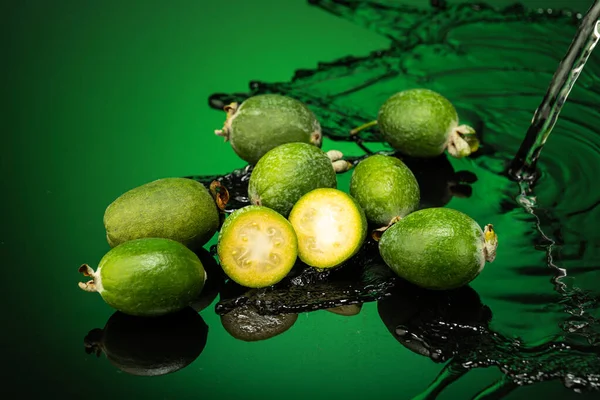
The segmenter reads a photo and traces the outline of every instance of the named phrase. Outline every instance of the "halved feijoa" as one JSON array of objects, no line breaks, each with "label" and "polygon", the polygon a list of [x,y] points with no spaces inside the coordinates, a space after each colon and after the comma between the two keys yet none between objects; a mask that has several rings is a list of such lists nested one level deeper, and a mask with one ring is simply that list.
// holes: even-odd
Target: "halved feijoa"
[{"label": "halved feijoa", "polygon": [[128,241],[117,246],[104,255],[95,272],[87,265],[81,266],[79,270],[86,276],[92,276],[92,280],[86,283],[79,282],[80,288],[86,291],[99,293],[108,305],[126,314],[138,316],[159,316],[180,310],[189,305],[191,301],[199,295],[206,279],[206,273],[197,255],[181,243],[170,239],[158,238],[144,238]]},{"label": "halved feijoa", "polygon": [[298,253],[301,260],[308,265],[318,268],[331,268],[339,265],[354,255],[360,248],[366,237],[367,229],[366,217],[363,210],[353,197],[339,190],[331,188],[322,188],[311,191],[300,198],[290,212],[289,219],[298,237]]},{"label": "halved feijoa", "polygon": [[270,286],[280,281],[290,272],[297,258],[297,238],[290,222],[276,212],[266,207],[250,205],[237,210],[227,217],[221,229],[218,240],[217,250],[223,271],[234,281],[243,286],[255,288]]}]

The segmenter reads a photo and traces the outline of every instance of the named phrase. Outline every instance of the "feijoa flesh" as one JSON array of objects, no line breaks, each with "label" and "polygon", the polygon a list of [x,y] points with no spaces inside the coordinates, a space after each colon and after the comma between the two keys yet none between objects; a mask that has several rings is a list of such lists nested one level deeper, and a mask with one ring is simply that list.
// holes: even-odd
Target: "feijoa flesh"
[{"label": "feijoa flesh", "polygon": [[109,245],[113,247],[130,240],[150,237],[171,239],[182,243],[191,248],[200,248],[214,235],[218,228],[219,222],[219,213],[216,203],[206,187],[197,181],[184,178],[163,178],[140,186],[124,193],[108,206],[104,215],[104,224]]},{"label": "feijoa flesh", "polygon": [[297,238],[293,228],[289,221],[276,212],[266,207],[250,205],[237,210],[225,219],[218,238],[217,251],[223,271],[234,281],[243,286],[253,288],[267,287],[280,281],[290,272],[297,258],[298,251]]},{"label": "feijoa flesh", "polygon": [[201,293],[206,277],[206,273],[197,255],[184,245],[174,240],[159,238],[145,238],[128,241],[117,246],[104,255],[95,272],[87,265],[80,266],[80,272],[94,279],[86,283],[79,283],[80,288],[86,291],[99,293],[108,305],[126,314],[137,316],[160,316],[180,310],[187,306]]},{"label": "feijoa flesh", "polygon": [[205,347],[208,333],[208,327],[201,316],[190,307],[186,307],[178,312],[154,318],[150,318],[131,316],[117,311],[111,316],[103,329],[94,329],[88,333],[84,340],[86,352],[99,355],[104,353],[112,365],[129,374],[139,376],[159,376],[175,372],[185,367],[194,361],[201,353]]},{"label": "feijoa flesh", "polygon": [[367,220],[376,226],[387,226],[417,209],[420,201],[420,195],[419,186],[412,171],[398,158],[379,154],[370,156],[359,162],[353,172],[350,184],[350,193],[364,210]]},{"label": "feijoa flesh", "polygon": [[397,275],[418,286],[428,289],[444,290],[457,288],[466,285],[478,276],[487,261],[492,262],[495,258],[497,243],[497,237],[490,223],[483,229],[469,216],[457,210],[446,208],[428,208],[411,213],[393,225],[383,233],[379,242],[379,251],[384,261]]},{"label": "feijoa flesh", "polygon": [[458,158],[467,156],[477,150],[478,144],[474,130],[466,125],[458,125],[458,115],[456,109],[449,100],[437,92],[427,89],[418,88],[401,91],[388,98],[379,110],[377,122],[384,139],[395,149],[406,155],[424,158],[434,157],[441,154],[447,149],[451,155]]},{"label": "feijoa flesh", "polygon": [[298,254],[300,259],[308,265],[321,269],[336,267],[357,253],[366,237],[367,229],[367,221],[363,210],[354,198],[348,194],[334,188],[321,188],[310,191],[299,199],[290,212],[289,218],[298,238]]},{"label": "feijoa flesh", "polygon": [[279,145],[294,142],[301,142],[320,147],[322,140],[321,126],[313,112],[303,103],[293,98],[277,94],[264,94],[251,97],[246,100],[240,105],[233,103],[225,107],[227,118],[222,130],[214,131],[217,135],[225,137],[230,143],[233,149],[239,157],[251,164],[255,164],[266,152]]},{"label": "feijoa flesh", "polygon": [[303,143],[289,143],[278,146],[266,153],[255,166],[250,177],[248,190],[249,198],[252,204],[268,207],[287,217],[294,204],[305,194],[314,189],[321,188],[335,188],[337,184],[335,168],[330,157],[319,148]]}]

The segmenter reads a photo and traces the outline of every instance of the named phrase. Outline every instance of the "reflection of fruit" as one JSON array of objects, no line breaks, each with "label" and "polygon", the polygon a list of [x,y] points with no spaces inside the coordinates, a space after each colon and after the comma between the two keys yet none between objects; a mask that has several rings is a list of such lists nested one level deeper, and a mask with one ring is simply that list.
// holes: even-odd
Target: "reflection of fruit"
[{"label": "reflection of fruit", "polygon": [[203,248],[195,251],[196,254],[200,260],[206,272],[207,277],[203,288],[199,296],[198,296],[191,302],[191,306],[195,311],[199,312],[209,306],[217,296],[224,282],[224,278],[225,274],[211,253]]},{"label": "reflection of fruit", "polygon": [[467,198],[471,196],[472,192],[471,184],[477,180],[477,176],[469,171],[454,171],[453,167],[445,154],[432,158],[425,159],[408,157],[397,155],[413,173],[418,183],[420,191],[420,202],[419,209],[435,207],[443,207],[454,197]]},{"label": "reflection of fruit", "polygon": [[428,208],[411,213],[384,232],[379,243],[379,250],[386,264],[401,277],[419,286],[430,289],[451,289],[465,285],[475,278],[483,268],[486,261],[494,261],[497,239],[491,225],[486,226],[485,234],[475,221],[465,214],[453,209],[443,208]]},{"label": "reflection of fruit", "polygon": [[326,309],[326,310],[335,314],[346,316],[351,316],[358,315],[360,312],[362,308],[362,304],[353,304],[349,305],[344,305],[330,308]]},{"label": "reflection of fruit", "polygon": [[222,136],[229,140],[233,149],[239,157],[251,164],[255,164],[266,152],[279,145],[294,142],[302,142],[320,147],[322,139],[321,128],[315,116],[302,102],[289,97],[276,94],[265,94],[251,97],[247,99],[240,105],[233,103],[225,107],[227,118],[223,129],[215,132],[218,136]]},{"label": "reflection of fruit", "polygon": [[337,266],[356,254],[366,237],[367,225],[364,212],[355,199],[340,190],[329,188],[312,190],[297,201],[290,213],[289,219],[298,237],[298,253],[301,260],[308,265],[319,268],[329,268]]},{"label": "reflection of fruit", "polygon": [[243,286],[255,288],[270,286],[280,281],[290,272],[297,258],[297,238],[290,222],[276,212],[266,207],[250,205],[237,210],[227,217],[220,231],[217,250],[223,271],[233,280]]},{"label": "reflection of fruit", "polygon": [[296,321],[299,315],[295,314],[264,315],[259,314],[252,308],[248,306],[241,306],[221,316],[221,322],[226,331],[232,336],[237,339],[245,341],[256,341],[268,339],[287,331]]},{"label": "reflection of fruit", "polygon": [[418,208],[420,196],[418,183],[411,171],[400,159],[379,154],[368,157],[360,162],[355,168],[352,175],[350,186],[350,193],[362,207],[369,222],[379,226],[386,226],[396,219],[401,218]]},{"label": "reflection of fruit", "polygon": [[104,223],[109,244],[113,247],[129,240],[148,237],[165,238],[178,241],[192,248],[198,248],[205,244],[214,234],[218,228],[219,220],[219,215],[216,204],[209,192],[201,183],[186,178],[164,178],[143,185],[126,192],[109,205],[104,214]]},{"label": "reflection of fruit", "polygon": [[432,291],[423,289],[405,282],[400,282],[390,295],[378,301],[377,307],[380,318],[390,333],[403,345],[415,353],[431,357],[437,361],[443,361],[453,354],[459,346],[468,346],[469,334],[477,340],[478,331],[476,328],[480,326],[486,327],[492,318],[490,309],[481,303],[480,297],[475,290],[468,286],[464,286],[458,289],[447,291]]},{"label": "reflection of fruit", "polygon": [[384,138],[392,147],[409,156],[428,158],[437,156],[443,153],[446,148],[451,155],[457,157],[467,156],[477,149],[477,141],[473,129],[465,125],[458,126],[458,115],[450,101],[438,93],[427,89],[410,89],[395,94],[386,100],[379,111],[377,123]]},{"label": "reflection of fruit", "polygon": [[169,239],[145,238],[126,242],[110,250],[101,260],[95,273],[87,264],[79,268],[84,275],[94,277],[90,282],[78,284],[83,290],[99,293],[108,305],[124,313],[141,316],[158,316],[179,310],[187,306],[202,290],[206,277],[203,266],[196,254],[182,244]]},{"label": "reflection of fruit", "polygon": [[253,170],[250,178],[248,190],[250,200],[252,204],[265,206],[271,208],[287,217],[292,207],[301,196],[316,188],[335,188],[337,184],[335,171],[331,160],[326,153],[317,147],[302,143],[289,143],[274,148],[262,157]]},{"label": "reflection of fruit", "polygon": [[149,376],[164,375],[182,369],[191,363],[201,354],[207,341],[208,327],[200,315],[191,308],[187,307],[179,312],[159,317],[149,318],[130,316],[117,311],[110,318],[103,329],[93,329],[84,339],[86,352],[100,354],[104,352],[108,360],[117,368],[132,375]]}]

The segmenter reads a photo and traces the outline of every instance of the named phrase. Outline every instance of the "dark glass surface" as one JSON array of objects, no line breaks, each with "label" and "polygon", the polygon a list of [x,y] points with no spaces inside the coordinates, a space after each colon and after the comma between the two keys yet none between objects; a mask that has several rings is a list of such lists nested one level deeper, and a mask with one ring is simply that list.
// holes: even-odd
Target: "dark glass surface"
[{"label": "dark glass surface", "polygon": [[[437,2],[437,9],[422,1],[296,1],[164,2],[160,1],[61,2],[5,2],[0,6],[4,105],[3,110],[1,255],[3,260],[5,319],[3,326],[3,397],[192,399],[234,399],[309,398],[350,399],[473,398],[596,398],[599,393],[587,391],[598,377],[598,275],[600,237],[596,228],[600,195],[596,183],[600,157],[598,127],[600,54],[593,54],[537,164],[542,174],[531,197],[517,198],[519,187],[503,175],[577,27],[577,12],[584,13],[592,1],[527,1],[523,9],[507,1],[489,1],[496,10],[477,3]],[[339,149],[349,158],[363,157],[365,151],[345,137],[350,129],[375,117],[380,104],[395,91],[420,86],[440,91],[455,104],[462,122],[475,127],[483,142],[480,151],[471,158],[458,160],[444,156],[429,164],[409,159],[425,195],[422,206],[447,206],[466,212],[481,224],[493,223],[500,239],[497,259],[471,284],[457,292],[432,294],[398,282],[385,300],[365,302],[357,315],[346,316],[324,310],[300,311],[297,317],[270,320],[272,337],[256,341],[241,340],[214,309],[219,301],[244,293],[217,280],[191,308],[162,321],[139,322],[115,312],[98,296],[80,291],[78,268],[83,262],[94,266],[109,249],[101,219],[107,205],[126,190],[161,177],[222,175],[246,166],[213,130],[221,128],[225,115],[214,108],[255,93],[280,91],[305,101],[318,116],[328,136],[323,149]],[[364,133],[365,146],[372,151],[385,150],[374,131]],[[351,173],[338,175],[339,188],[347,190]],[[355,282],[365,277],[348,273]]]}]

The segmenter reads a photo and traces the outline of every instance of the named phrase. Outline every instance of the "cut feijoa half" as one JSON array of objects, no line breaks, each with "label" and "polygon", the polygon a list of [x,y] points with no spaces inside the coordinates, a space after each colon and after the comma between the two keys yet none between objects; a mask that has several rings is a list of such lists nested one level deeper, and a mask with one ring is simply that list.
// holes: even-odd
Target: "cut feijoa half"
[{"label": "cut feijoa half", "polygon": [[219,235],[217,249],[222,269],[232,280],[245,287],[257,288],[270,286],[280,281],[290,272],[297,258],[297,237],[289,221],[276,212],[266,207],[250,205],[237,210],[226,218]]},{"label": "cut feijoa half", "polygon": [[360,248],[366,237],[367,229],[366,217],[363,210],[353,197],[337,189],[329,188],[321,188],[313,190],[301,197],[291,210],[289,218],[298,238],[298,253],[301,260],[308,265],[322,269],[336,267],[354,255]]},{"label": "cut feijoa half", "polygon": [[379,242],[379,251],[385,263],[399,276],[416,285],[427,289],[444,290],[454,289],[466,285],[479,275],[487,262],[492,262],[495,258],[498,240],[491,224],[486,225],[485,231],[469,216],[457,210],[446,208],[428,208],[411,213],[393,225],[384,232]]},{"label": "cut feijoa half", "polygon": [[180,310],[187,306],[202,292],[206,278],[206,273],[197,255],[181,243],[170,239],[158,238],[142,238],[125,242],[111,249],[101,260],[96,271],[84,264],[78,270],[85,275],[94,278],[86,283],[79,282],[80,289],[90,292],[98,292],[108,305],[126,314],[137,316],[160,316]]}]

